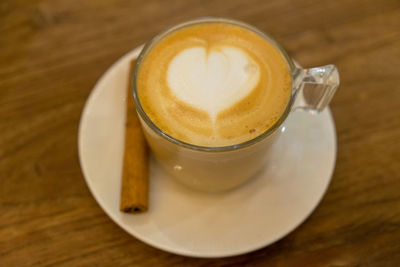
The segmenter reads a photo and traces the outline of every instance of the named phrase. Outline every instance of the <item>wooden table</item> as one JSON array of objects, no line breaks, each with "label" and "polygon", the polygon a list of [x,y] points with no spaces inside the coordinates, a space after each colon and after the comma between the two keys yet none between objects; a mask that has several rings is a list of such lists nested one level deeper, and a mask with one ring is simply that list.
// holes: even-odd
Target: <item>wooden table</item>
[{"label": "wooden table", "polygon": [[[238,265],[283,266],[400,266],[400,2],[395,0],[373,1],[296,1],[292,0],[268,1],[257,0],[243,1],[160,1],[97,0],[93,1],[71,0],[1,0],[0,5],[0,266],[60,265],[65,266],[131,265],[144,266],[234,266]],[[125,232],[108,218],[92,197],[84,181],[78,161],[77,142],[78,124],[84,103],[96,81],[113,62],[135,47],[145,42],[165,27],[188,19],[206,15],[230,17],[248,22],[271,34],[305,67],[335,63],[341,73],[341,85],[331,105],[337,128],[338,150],[336,167],[332,182],[322,202],[311,216],[296,230],[275,244],[249,254],[223,259],[197,259],[178,256],[155,249],[137,240]]]}]

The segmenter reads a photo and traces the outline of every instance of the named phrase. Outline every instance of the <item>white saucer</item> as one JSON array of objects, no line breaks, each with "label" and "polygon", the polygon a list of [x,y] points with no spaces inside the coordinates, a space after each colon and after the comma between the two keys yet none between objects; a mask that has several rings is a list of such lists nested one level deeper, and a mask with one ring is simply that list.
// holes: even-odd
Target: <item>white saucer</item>
[{"label": "white saucer", "polygon": [[275,152],[270,162],[258,177],[236,190],[220,194],[209,194],[194,191],[175,182],[166,175],[152,158],[151,163],[150,208],[147,213],[136,215],[124,214],[119,211],[120,189],[123,154],[126,91],[130,61],[137,56],[141,47],[125,55],[109,68],[96,84],[87,102],[82,114],[79,130],[79,154],[82,170],[88,186],[98,203],[112,220],[133,236],[154,247],[176,254],[198,257],[224,257],[246,253],[266,246],[280,239],[292,231],[304,221],[318,205],[328,186],[334,169],[336,154],[336,137],[333,119],[328,109],[316,116],[301,112],[292,113],[285,124],[286,129],[274,147]]}]

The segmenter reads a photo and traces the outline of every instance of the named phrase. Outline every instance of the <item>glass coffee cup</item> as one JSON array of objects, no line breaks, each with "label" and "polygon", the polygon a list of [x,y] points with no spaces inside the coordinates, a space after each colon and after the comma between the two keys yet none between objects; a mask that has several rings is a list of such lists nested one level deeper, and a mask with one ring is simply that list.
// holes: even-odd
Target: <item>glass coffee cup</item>
[{"label": "glass coffee cup", "polygon": [[[192,188],[204,191],[215,192],[228,190],[237,187],[250,179],[267,164],[271,146],[277,139],[281,133],[281,128],[284,122],[292,111],[300,109],[315,114],[321,112],[330,102],[339,84],[339,75],[335,65],[304,69],[295,64],[279,44],[267,34],[245,23],[229,19],[219,18],[200,18],[176,25],[159,34],[146,44],[137,59],[132,78],[134,101],[146,139],[159,164],[174,178],[180,182]],[[173,136],[160,128],[163,128],[152,120],[143,107],[137,85],[142,64],[149,52],[161,41],[172,34],[182,29],[204,24],[213,24],[232,25],[253,33],[264,39],[280,53],[288,67],[291,78],[291,91],[286,105],[280,117],[267,129],[255,137],[240,143],[220,146],[197,145]]]}]

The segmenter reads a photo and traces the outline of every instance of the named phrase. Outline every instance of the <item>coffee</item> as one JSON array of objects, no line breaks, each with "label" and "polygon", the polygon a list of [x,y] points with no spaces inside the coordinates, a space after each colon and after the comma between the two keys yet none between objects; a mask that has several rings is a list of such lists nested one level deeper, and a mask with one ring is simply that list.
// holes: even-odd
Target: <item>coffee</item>
[{"label": "coffee", "polygon": [[145,55],[137,72],[136,86],[139,100],[143,109],[152,122],[163,131],[178,140],[199,146],[218,147],[238,144],[252,139],[266,131],[280,118],[287,106],[290,98],[292,82],[288,64],[279,50],[263,37],[248,29],[231,24],[219,23],[206,23],[185,27],[170,33],[155,44]]}]

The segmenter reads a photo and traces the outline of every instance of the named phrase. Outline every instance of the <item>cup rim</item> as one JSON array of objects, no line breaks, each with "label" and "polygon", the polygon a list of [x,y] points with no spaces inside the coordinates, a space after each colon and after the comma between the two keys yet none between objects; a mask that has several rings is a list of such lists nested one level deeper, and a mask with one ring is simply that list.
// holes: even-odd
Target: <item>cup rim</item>
[{"label": "cup rim", "polygon": [[[268,34],[247,23],[232,19],[217,17],[200,17],[167,28],[158,34],[145,44],[142,50],[136,60],[131,78],[132,92],[136,110],[142,120],[157,134],[168,141],[182,147],[196,151],[211,152],[226,152],[245,148],[254,145],[272,134],[279,128],[289,115],[295,99],[295,91],[293,87],[295,74],[297,69],[292,59],[288,55],[281,45]],[[284,111],[278,120],[267,130],[252,139],[234,145],[211,147],[191,144],[177,139],[168,134],[161,129],[148,117],[141,104],[137,93],[136,80],[137,75],[140,64],[147,52],[164,37],[170,33],[183,28],[199,24],[206,24],[208,23],[221,23],[235,25],[249,30],[264,38],[274,46],[279,51],[286,61],[288,65],[292,78],[291,85],[291,95]]]}]

